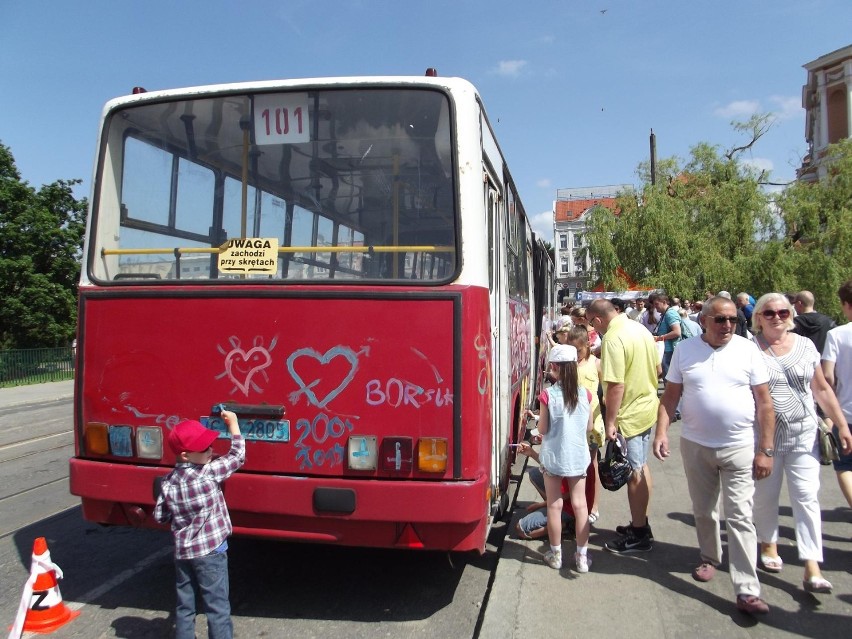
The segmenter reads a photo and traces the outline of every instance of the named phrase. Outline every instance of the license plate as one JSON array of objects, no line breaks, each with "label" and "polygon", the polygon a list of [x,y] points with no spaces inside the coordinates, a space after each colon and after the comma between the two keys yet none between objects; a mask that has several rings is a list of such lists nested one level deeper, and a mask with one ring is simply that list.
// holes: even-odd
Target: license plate
[{"label": "license plate", "polygon": [[[241,433],[246,440],[273,442],[290,442],[290,427],[289,420],[245,419],[238,419]],[[220,438],[228,438],[228,428],[221,417],[203,417],[201,421],[207,427],[220,433]]]}]

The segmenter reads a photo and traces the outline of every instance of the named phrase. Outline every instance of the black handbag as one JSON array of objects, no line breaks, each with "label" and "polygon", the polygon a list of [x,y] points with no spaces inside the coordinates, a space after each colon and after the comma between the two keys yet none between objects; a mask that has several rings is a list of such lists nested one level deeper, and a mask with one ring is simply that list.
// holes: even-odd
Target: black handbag
[{"label": "black handbag", "polygon": [[599,474],[601,485],[606,489],[612,491],[616,491],[626,484],[629,479],[632,469],[626,457],[626,441],[622,435],[618,433],[615,440],[609,440],[607,444],[605,456],[599,463]]}]

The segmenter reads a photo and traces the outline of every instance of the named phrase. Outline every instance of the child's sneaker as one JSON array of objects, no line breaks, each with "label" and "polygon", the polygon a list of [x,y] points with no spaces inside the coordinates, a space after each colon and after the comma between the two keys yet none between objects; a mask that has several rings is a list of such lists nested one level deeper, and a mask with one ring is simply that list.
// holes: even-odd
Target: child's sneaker
[{"label": "child's sneaker", "polygon": [[577,572],[582,573],[587,573],[592,563],[591,557],[587,554],[581,554],[578,552],[574,555]]},{"label": "child's sneaker", "polygon": [[555,552],[549,549],[544,556],[544,560],[546,564],[552,568],[557,570],[561,569],[562,565],[562,555],[561,550]]}]

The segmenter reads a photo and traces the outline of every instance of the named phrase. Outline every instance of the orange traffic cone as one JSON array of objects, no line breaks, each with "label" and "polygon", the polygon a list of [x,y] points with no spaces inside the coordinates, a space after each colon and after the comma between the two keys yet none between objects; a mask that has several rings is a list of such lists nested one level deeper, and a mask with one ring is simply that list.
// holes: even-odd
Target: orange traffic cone
[{"label": "orange traffic cone", "polygon": [[25,585],[16,620],[10,632],[9,639],[17,639],[23,631],[42,633],[50,633],[79,615],[80,611],[73,611],[63,603],[57,580],[64,578],[61,569],[52,562],[45,538],[40,536],[34,543],[30,576]]}]

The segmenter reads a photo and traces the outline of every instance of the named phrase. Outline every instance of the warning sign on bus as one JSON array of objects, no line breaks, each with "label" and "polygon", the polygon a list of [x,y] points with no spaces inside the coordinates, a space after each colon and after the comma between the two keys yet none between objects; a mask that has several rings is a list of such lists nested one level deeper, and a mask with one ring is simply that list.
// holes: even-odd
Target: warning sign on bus
[{"label": "warning sign on bus", "polygon": [[278,250],[279,246],[277,238],[233,238],[224,245],[219,254],[218,265],[219,271],[224,273],[257,274],[276,274],[278,264]]}]

